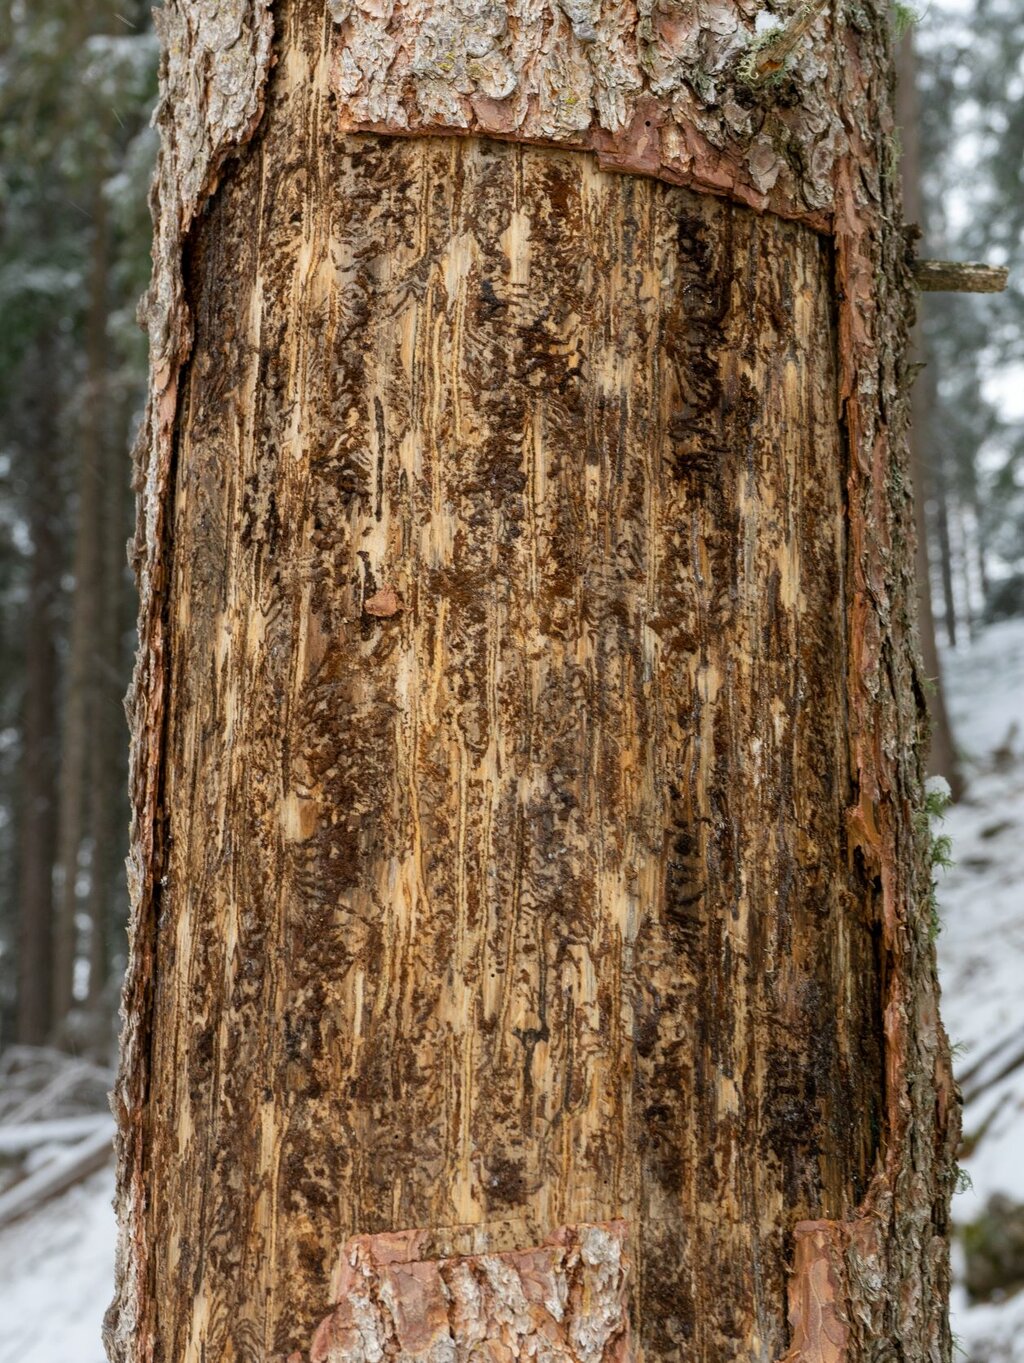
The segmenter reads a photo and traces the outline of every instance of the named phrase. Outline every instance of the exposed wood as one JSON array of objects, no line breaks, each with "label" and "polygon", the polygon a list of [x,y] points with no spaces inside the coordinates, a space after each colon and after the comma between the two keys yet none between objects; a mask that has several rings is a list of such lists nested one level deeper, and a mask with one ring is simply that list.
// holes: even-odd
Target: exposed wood
[{"label": "exposed wood", "polygon": [[1002,292],[1007,288],[1009,272],[1007,267],[989,265],[981,263],[917,259],[914,264],[914,281],[920,291],[989,293]]},{"label": "exposed wood", "polygon": [[[350,134],[376,58],[355,37],[392,42],[389,16],[296,0],[274,4],[276,68],[271,76],[265,6],[180,0],[168,7],[155,275],[149,309],[154,365],[138,548],[143,601],[135,694],[133,950],[121,1085],[122,1268],[108,1337],[119,1360],[307,1357],[324,1316],[359,1306],[330,1294],[331,1265],[350,1238],[473,1226],[493,1255],[524,1255],[589,1226],[626,1223],[631,1347],[637,1360],[820,1359],[822,1331],[787,1327],[786,1298],[809,1300],[820,1256],[792,1257],[793,1241],[827,1226],[844,1356],[860,1361],[889,1339],[906,1363],[948,1358],[946,1218],[956,1117],[926,919],[927,851],[914,822],[920,787],[901,377],[909,283],[894,189],[876,161],[889,130],[885,15],[829,30],[829,61],[797,73],[797,92],[828,143],[802,178],[757,140],[786,126],[770,109],[722,134],[717,152],[685,131],[727,116],[721,91],[671,127],[647,104],[619,141],[538,135],[562,148]],[[480,131],[458,103],[426,120],[421,98],[452,83],[440,60],[414,71],[413,48],[446,13],[421,4],[404,16],[387,114],[411,133]],[[658,36],[693,90],[706,21]],[[574,9],[557,49],[578,70],[608,54]],[[726,4],[713,20],[739,53],[750,21]],[[532,42],[547,20],[498,36]],[[608,176],[601,165],[644,171],[657,179]],[[346,86],[345,53],[367,59]]]},{"label": "exposed wood", "polygon": [[[300,1346],[339,1242],[352,1233],[509,1222],[496,1249],[523,1250],[560,1225],[624,1218],[631,1224],[641,1336],[652,1357],[670,1360],[687,1344],[710,1358],[742,1327],[750,1347],[783,1349],[784,1208],[852,1213],[872,1173],[879,1116],[871,906],[842,849],[849,788],[843,727],[842,486],[826,250],[816,235],[651,182],[605,175],[586,156],[450,141],[335,141],[304,128],[317,156],[303,185],[289,191],[276,170],[303,102],[280,81],[266,138],[222,191],[195,247],[196,339],[179,442],[167,807],[171,847],[157,965],[152,1211],[162,1348],[171,1357],[257,1335],[267,1353]],[[216,1223],[260,1272],[247,1302],[212,1264],[201,1279],[202,1312],[174,1292]],[[798,697],[812,692],[819,703],[795,725]],[[245,245],[273,239],[272,263]],[[277,1008],[288,1027],[261,1033]]]}]

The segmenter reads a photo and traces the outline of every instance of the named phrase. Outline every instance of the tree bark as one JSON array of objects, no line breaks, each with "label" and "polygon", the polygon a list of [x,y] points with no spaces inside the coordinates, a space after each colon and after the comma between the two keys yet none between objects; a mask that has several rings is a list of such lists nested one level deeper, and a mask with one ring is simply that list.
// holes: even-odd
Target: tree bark
[{"label": "tree bark", "polygon": [[[133,939],[120,1089],[122,1245],[109,1348],[121,1360],[528,1358],[575,1360],[868,1359],[884,1338],[907,1363],[947,1357],[945,1222],[955,1130],[947,1051],[936,1013],[913,675],[911,509],[901,481],[906,399],[897,385],[911,273],[892,222],[893,192],[858,139],[865,109],[887,118],[885,27],[829,34],[844,75],[809,75],[792,139],[817,138],[829,106],[849,149],[817,183],[800,182],[750,133],[719,155],[705,139],[724,96],[691,116],[662,105],[664,82],[621,112],[601,47],[593,59],[592,124],[573,111],[592,43],[590,17],[553,11],[554,47],[525,12],[457,76],[445,8],[410,7],[382,77],[375,17],[294,0],[220,10],[182,2],[167,9],[155,279],[148,306],[154,368],[138,542],[142,643],[134,691]],[[505,63],[554,102],[503,94]],[[560,92],[548,85],[550,53],[566,64]]]}]

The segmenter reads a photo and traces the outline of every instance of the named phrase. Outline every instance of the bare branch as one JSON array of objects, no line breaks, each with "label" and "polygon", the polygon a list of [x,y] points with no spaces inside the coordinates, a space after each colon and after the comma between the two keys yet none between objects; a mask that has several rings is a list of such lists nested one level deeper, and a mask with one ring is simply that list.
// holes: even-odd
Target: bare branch
[{"label": "bare branch", "polygon": [[932,260],[917,260],[914,266],[914,278],[920,291],[990,293],[1002,292],[1006,289],[1008,280],[1008,268],[1000,266],[993,266],[981,263]]}]

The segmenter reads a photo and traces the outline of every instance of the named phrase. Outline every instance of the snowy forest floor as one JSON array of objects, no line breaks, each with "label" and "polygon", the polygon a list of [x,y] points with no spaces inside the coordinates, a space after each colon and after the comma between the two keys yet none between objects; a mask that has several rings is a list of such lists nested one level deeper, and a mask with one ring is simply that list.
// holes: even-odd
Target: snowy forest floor
[{"label": "snowy forest floor", "polygon": [[[947,699],[968,785],[966,797],[948,812],[941,830],[951,836],[953,868],[940,874],[938,894],[942,923],[938,944],[945,1026],[956,1049],[955,1065],[965,1098],[963,1125],[966,1152],[960,1160],[970,1184],[953,1199],[954,1218],[959,1227],[980,1227],[980,1256],[1015,1261],[1019,1276],[1024,1270],[1024,621],[1018,619],[990,627],[973,647],[944,659]],[[958,1282],[952,1302],[952,1328],[970,1363],[1024,1363],[1024,1281],[1001,1300],[971,1305],[963,1285],[967,1264],[964,1235],[959,1236],[954,1251]],[[986,1213],[992,1197],[1009,1199],[1009,1217]]]},{"label": "snowy forest floor", "polygon": [[[942,831],[951,835],[955,866],[940,876],[939,897],[943,929],[938,941],[947,1030],[958,1047],[957,1068],[965,1093],[964,1133],[974,1146],[961,1162],[973,1184],[954,1199],[957,1226],[982,1227],[981,1246],[997,1262],[1016,1255],[1019,1268],[1024,1266],[1024,1209],[1019,1211],[1018,1228],[1006,1230],[991,1212],[989,1198],[1002,1196],[1021,1209],[1024,1200],[1024,620],[993,626],[971,647],[946,658],[947,696],[969,783],[967,798],[948,812]],[[0,1229],[0,1363],[103,1363],[99,1324],[112,1292],[114,1231],[112,1167],[94,1173],[29,1216]],[[1024,1288],[983,1304],[971,1304],[963,1283],[967,1262],[961,1233],[954,1250],[958,1279],[953,1302],[953,1330],[969,1363],[1024,1363]]]}]

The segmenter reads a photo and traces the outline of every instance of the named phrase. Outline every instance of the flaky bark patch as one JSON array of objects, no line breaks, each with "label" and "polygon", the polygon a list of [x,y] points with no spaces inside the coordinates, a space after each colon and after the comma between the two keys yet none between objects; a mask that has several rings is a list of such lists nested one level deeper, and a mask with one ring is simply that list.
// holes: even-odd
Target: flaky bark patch
[{"label": "flaky bark patch", "polygon": [[794,1230],[794,1263],[789,1285],[789,1320],[793,1342],[782,1363],[842,1363],[846,1360],[849,1331],[845,1315],[847,1294],[846,1276],[842,1256],[841,1229],[835,1221],[800,1222]]},{"label": "flaky bark patch", "polygon": [[418,0],[403,5],[329,0],[337,28],[331,53],[340,127],[382,133],[471,133],[595,151],[603,168],[651,175],[823,225],[834,204],[833,171],[848,145],[837,107],[835,73],[824,19],[816,23],[786,73],[786,98],[763,98],[744,75],[756,37],[753,18],[763,7],[755,0],[714,0],[698,5],[664,5],[638,0],[485,0],[465,6]]},{"label": "flaky bark patch", "polygon": [[[309,1352],[309,1363],[369,1363],[389,1356],[443,1362],[469,1356],[485,1361],[541,1357],[552,1363],[633,1363],[628,1308],[628,1263],[624,1222],[561,1227],[541,1245],[528,1249],[437,1258],[422,1257],[429,1243],[445,1232],[415,1231],[353,1237],[342,1250],[333,1285],[334,1310],[320,1324]],[[464,1233],[485,1240],[484,1227],[467,1228]],[[289,1363],[300,1363],[301,1354],[293,1354]]]}]

